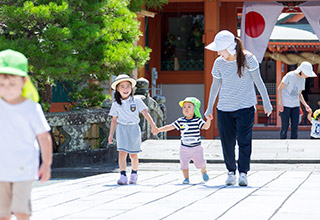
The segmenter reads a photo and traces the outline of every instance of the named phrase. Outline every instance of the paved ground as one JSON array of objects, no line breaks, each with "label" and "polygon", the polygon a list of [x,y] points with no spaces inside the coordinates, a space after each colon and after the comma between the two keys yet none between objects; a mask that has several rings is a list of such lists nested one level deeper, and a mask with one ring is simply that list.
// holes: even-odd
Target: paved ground
[{"label": "paved ground", "polygon": [[[272,130],[273,131],[259,130],[253,130],[253,131],[252,135],[253,139],[279,139],[280,137],[280,131],[276,131]],[[310,130],[312,129],[306,130],[302,130],[302,129],[298,131],[298,139],[310,139]],[[287,134],[287,136],[289,139],[291,135],[291,131],[289,130]]]},{"label": "paved ground", "polygon": [[[318,209],[320,198],[320,144],[318,140],[254,140],[251,169],[248,175],[249,187],[225,186],[226,171],[222,163],[221,148],[218,140],[207,140],[203,141],[206,157],[209,161],[208,166],[209,181],[204,183],[201,178],[200,171],[195,169],[193,165],[190,166],[190,174],[191,185],[182,185],[182,175],[177,162],[179,141],[174,140],[160,141],[149,140],[143,143],[143,151],[140,155],[141,161],[139,171],[139,180],[137,185],[117,186],[116,181],[119,176],[117,167],[107,168],[108,173],[77,179],[72,179],[63,181],[55,180],[45,185],[36,184],[33,190],[32,199],[34,212],[32,220],[49,220],[53,219],[74,220],[88,219],[92,220],[105,219],[138,219],[142,220],[167,219],[177,220],[210,219],[245,219],[262,220],[266,219],[281,220],[307,219],[312,220],[320,219],[320,213]],[[80,170],[85,171],[82,167],[74,170]],[[85,169],[90,171],[90,166]],[[93,169],[99,169],[98,165]]]},{"label": "paved ground", "polygon": [[[303,139],[295,140],[253,140],[253,149],[251,159],[253,163],[320,163],[320,141],[315,139],[301,140]],[[180,140],[149,140],[142,143],[142,153],[139,154],[139,157],[142,162],[155,162],[153,161],[162,162],[178,162],[179,158],[179,146]],[[202,145],[204,149],[205,156],[209,163],[222,163],[223,159],[221,145],[219,140],[202,140]]]}]

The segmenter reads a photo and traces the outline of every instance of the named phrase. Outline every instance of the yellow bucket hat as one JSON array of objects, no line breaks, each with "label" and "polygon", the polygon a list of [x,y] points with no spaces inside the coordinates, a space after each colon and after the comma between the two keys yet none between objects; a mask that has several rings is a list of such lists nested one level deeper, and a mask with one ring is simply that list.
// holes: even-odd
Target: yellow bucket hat
[{"label": "yellow bucket hat", "polygon": [[317,109],[313,114],[314,119],[317,120],[318,120],[318,119],[320,116],[320,109]]},{"label": "yellow bucket hat", "polygon": [[35,87],[31,81],[28,75],[28,61],[24,54],[21,53],[10,49],[6,49],[8,50],[1,51],[0,54],[0,74],[7,74],[20,76],[25,77],[27,77],[27,80],[23,88],[22,92],[22,96],[29,99],[33,100],[34,102],[38,102],[39,100],[39,95]]},{"label": "yellow bucket hat", "polygon": [[186,97],[185,99],[179,102],[180,107],[183,107],[184,102],[190,102],[194,104],[194,113],[196,117],[201,118],[200,108],[201,104],[200,100],[194,97]]}]

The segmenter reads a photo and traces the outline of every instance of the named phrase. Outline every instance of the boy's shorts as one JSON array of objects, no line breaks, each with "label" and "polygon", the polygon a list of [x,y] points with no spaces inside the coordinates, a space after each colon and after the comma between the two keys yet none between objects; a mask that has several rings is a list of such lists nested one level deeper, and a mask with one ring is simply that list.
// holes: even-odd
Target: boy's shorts
[{"label": "boy's shorts", "polygon": [[31,192],[32,186],[34,181],[32,179],[31,181],[15,182],[0,182],[0,217],[4,217],[11,216],[12,213],[21,213],[31,215]]},{"label": "boy's shorts", "polygon": [[202,168],[206,166],[206,160],[204,159],[203,148],[201,145],[199,145],[195,147],[190,147],[180,146],[180,159],[181,169],[187,169],[189,168],[189,164],[191,160],[194,162],[196,168]]}]

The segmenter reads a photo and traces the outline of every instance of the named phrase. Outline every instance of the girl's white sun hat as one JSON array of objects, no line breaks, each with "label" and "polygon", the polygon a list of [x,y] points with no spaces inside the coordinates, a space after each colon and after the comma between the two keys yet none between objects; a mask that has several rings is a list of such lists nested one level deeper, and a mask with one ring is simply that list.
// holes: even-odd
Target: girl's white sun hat
[{"label": "girl's white sun hat", "polygon": [[113,82],[112,81],[111,88],[114,90],[116,90],[117,85],[122,82],[124,81],[128,81],[132,84],[132,88],[135,87],[136,83],[136,80],[133,78],[132,78],[125,74],[120,74],[120,76],[119,74]]},{"label": "girl's white sun hat", "polygon": [[235,41],[235,37],[230,31],[226,30],[222,30],[215,36],[214,41],[205,47],[206,49],[214,51],[221,51],[226,49],[231,55],[235,55],[236,53],[236,48],[235,50],[236,45]]}]

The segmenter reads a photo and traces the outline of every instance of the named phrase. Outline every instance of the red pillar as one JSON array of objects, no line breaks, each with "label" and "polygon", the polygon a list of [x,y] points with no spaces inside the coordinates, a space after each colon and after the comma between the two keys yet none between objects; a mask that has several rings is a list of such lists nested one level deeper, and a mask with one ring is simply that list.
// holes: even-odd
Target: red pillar
[{"label": "red pillar", "polygon": [[[204,44],[207,45],[213,41],[215,35],[219,30],[219,0],[205,0],[204,3],[205,30],[204,39]],[[204,76],[205,108],[206,110],[207,106],[212,79],[211,71],[213,63],[217,56],[217,54],[211,51],[205,49],[204,56]],[[214,136],[218,136],[217,122],[216,117],[216,113],[214,110],[214,119],[212,122],[211,128],[205,132],[205,138],[213,138]]]},{"label": "red pillar", "polygon": [[[280,60],[276,60],[276,87],[277,89],[280,84],[282,79],[282,62]],[[281,120],[279,115],[278,112],[279,107],[278,106],[278,92],[276,89],[276,104],[277,102],[276,106],[277,106],[275,110],[276,112],[276,126],[279,127],[281,126]]]}]

